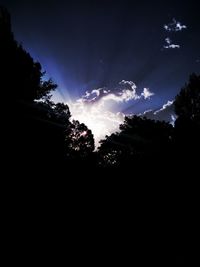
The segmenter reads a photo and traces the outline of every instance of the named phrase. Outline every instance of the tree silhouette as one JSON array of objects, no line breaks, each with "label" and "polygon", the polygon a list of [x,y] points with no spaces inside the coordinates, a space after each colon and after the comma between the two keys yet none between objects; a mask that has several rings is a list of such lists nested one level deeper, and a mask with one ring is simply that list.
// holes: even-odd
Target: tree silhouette
[{"label": "tree silhouette", "polygon": [[198,122],[200,121],[200,75],[192,74],[189,79],[189,83],[184,86],[181,90],[179,94],[176,96],[174,104],[176,113],[179,117],[183,117],[190,120]]},{"label": "tree silhouette", "polygon": [[94,139],[91,130],[89,130],[85,124],[81,123],[79,123],[79,121],[72,120],[74,121],[71,124],[69,129],[67,129],[66,141],[71,151],[71,153],[73,152],[76,154],[78,154],[83,157],[93,152],[94,148]]},{"label": "tree silhouette", "polygon": [[199,164],[200,138],[200,75],[192,74],[189,78],[189,82],[181,89],[180,93],[176,96],[174,104],[176,113],[178,117],[175,123],[174,136],[174,157],[176,161],[176,167],[174,170],[175,175],[174,185],[176,189],[176,199],[175,204],[177,213],[175,217],[176,229],[176,235],[180,241],[179,242],[177,247],[179,247],[179,254],[185,257],[185,263],[199,262],[197,249],[196,245],[189,246],[186,244],[196,244],[192,237],[197,235],[198,228],[196,216],[196,210],[198,210],[197,198],[199,194],[198,189],[198,180]]},{"label": "tree silhouette", "polygon": [[[75,158],[87,157],[94,149],[94,141],[92,133],[85,125],[78,122],[71,122],[70,119],[71,114],[67,105],[63,103],[55,103],[51,101],[51,92],[56,89],[57,85],[50,79],[46,81],[43,79],[44,73],[39,62],[35,62],[31,56],[15,40],[11,30],[10,16],[5,8],[0,7],[0,35],[1,39],[0,46],[0,63],[1,77],[0,84],[1,92],[5,93],[6,104],[10,112],[5,114],[6,121],[8,122],[7,147],[8,152],[12,157],[14,161],[19,161],[18,167],[22,170],[24,165],[29,166],[32,171],[35,168],[41,167],[47,170],[47,166],[64,166],[72,158],[74,163]],[[13,139],[13,129],[15,129],[15,134]]]},{"label": "tree silhouette", "polygon": [[42,80],[44,73],[42,70],[40,63],[34,61],[30,54],[25,51],[22,46],[17,43],[14,39],[11,29],[10,16],[6,9],[0,6],[0,35],[1,39],[0,46],[0,54],[1,62],[0,60],[1,78],[1,86],[4,92],[6,92],[10,100],[21,102],[32,102],[48,95],[51,91],[56,89],[57,85],[53,83],[51,79],[47,81]]},{"label": "tree silhouette", "polygon": [[200,134],[200,75],[192,74],[189,79],[189,82],[181,89],[180,93],[176,96],[174,104],[176,113],[178,117],[175,123],[175,136],[176,152],[183,163],[185,161],[187,165],[193,165],[197,160],[196,153],[199,153],[200,146],[200,142],[199,138]]},{"label": "tree silhouette", "polygon": [[136,116],[131,117],[126,117],[124,123],[120,127],[120,133],[113,134],[102,141],[100,147],[99,152],[101,156],[101,165],[125,166],[129,166],[132,161],[135,165],[139,164],[143,161],[149,162],[147,161],[158,160],[161,156],[165,157],[169,152],[173,130],[171,125],[165,122],[151,120]]}]

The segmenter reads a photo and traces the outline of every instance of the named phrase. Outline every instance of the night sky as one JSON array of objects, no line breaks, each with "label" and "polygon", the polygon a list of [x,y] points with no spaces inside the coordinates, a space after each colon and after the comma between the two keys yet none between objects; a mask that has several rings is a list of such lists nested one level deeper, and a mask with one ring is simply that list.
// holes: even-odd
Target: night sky
[{"label": "night sky", "polygon": [[[123,114],[140,113],[150,109],[154,110],[160,108],[166,103],[173,100],[192,72],[200,73],[200,22],[198,1],[130,1],[126,0],[120,1],[105,0],[97,1],[93,0],[51,1],[40,1],[36,0],[28,1],[6,0],[0,2],[7,7],[12,16],[12,27],[16,38],[33,57],[41,63],[46,73],[46,77],[51,77],[60,86],[52,99],[68,103],[75,118],[81,120],[94,130],[95,134],[112,132],[117,123],[121,122]],[[98,116],[102,123],[94,127],[94,121],[98,120]],[[109,118],[110,123],[103,121],[102,116]]]}]

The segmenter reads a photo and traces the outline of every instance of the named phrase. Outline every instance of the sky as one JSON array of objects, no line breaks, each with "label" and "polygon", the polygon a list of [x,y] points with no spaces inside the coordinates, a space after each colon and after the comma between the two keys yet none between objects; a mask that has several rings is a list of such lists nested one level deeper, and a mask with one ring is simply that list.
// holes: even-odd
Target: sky
[{"label": "sky", "polygon": [[198,1],[191,0],[179,1],[167,1],[89,0],[70,0],[66,1],[56,0],[42,1],[34,0],[2,0],[1,4],[7,7],[11,14],[13,31],[16,38],[32,56],[35,60],[39,61],[46,72],[46,78],[51,77],[58,85],[58,89],[53,96],[54,101],[66,102],[70,107],[73,118],[85,123],[93,132],[98,143],[100,138],[115,131],[123,121],[123,117],[128,114],[140,114],[146,111],[162,110],[168,107],[167,103],[172,103],[175,96],[187,81],[189,76],[193,72],[200,73],[200,23]]}]

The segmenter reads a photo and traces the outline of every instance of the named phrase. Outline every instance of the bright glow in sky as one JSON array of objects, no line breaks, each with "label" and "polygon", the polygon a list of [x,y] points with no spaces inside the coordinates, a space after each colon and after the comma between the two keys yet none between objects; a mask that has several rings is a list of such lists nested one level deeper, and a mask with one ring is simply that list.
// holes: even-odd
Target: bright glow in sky
[{"label": "bright glow in sky", "polygon": [[144,88],[141,94],[137,94],[136,89],[137,88],[134,82],[122,80],[115,89],[109,90],[106,88],[93,89],[91,92],[86,91],[85,95],[84,95],[79,99],[74,102],[72,101],[66,102],[69,106],[72,115],[72,119],[77,120],[86,125],[90,129],[91,129],[95,139],[95,144],[97,149],[100,140],[104,139],[106,135],[109,135],[119,130],[119,125],[123,123],[125,114],[118,112],[113,112],[112,109],[113,105],[125,102],[133,101],[141,99],[148,99],[155,94],[150,92],[148,88]]},{"label": "bright glow in sky", "polygon": [[81,101],[75,101],[77,102],[72,102],[68,103],[72,117],[72,119],[78,120],[82,123],[83,123],[90,129],[91,129],[95,139],[95,144],[96,148],[97,148],[101,139],[105,138],[106,135],[109,135],[114,132],[118,130],[119,130],[119,125],[123,123],[124,117],[125,116],[121,113],[115,113],[111,111],[104,105],[102,101],[91,103],[93,104],[88,104],[87,102]]}]

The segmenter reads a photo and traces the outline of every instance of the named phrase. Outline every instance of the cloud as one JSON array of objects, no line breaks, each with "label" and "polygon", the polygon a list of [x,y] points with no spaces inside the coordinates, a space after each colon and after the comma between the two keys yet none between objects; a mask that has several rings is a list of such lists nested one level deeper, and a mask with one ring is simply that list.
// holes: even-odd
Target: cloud
[{"label": "cloud", "polygon": [[179,50],[180,46],[181,45],[175,44],[173,44],[171,39],[168,37],[164,39],[166,40],[164,41],[168,44],[166,45],[164,45],[163,48],[168,49],[174,49],[178,48]]},{"label": "cloud", "polygon": [[156,110],[148,110],[144,112],[141,114],[138,115],[143,116],[144,116],[148,118],[148,119],[165,121],[171,123],[173,126],[176,119],[176,116],[174,110],[174,102],[173,100],[171,101],[167,101],[160,109]]},{"label": "cloud", "polygon": [[180,45],[175,44],[172,44],[168,45],[164,45],[163,48],[168,49],[179,49],[180,47]]},{"label": "cloud", "polygon": [[177,118],[177,116],[173,114],[172,113],[171,118],[170,125],[171,123],[174,127],[175,126],[175,122]]},{"label": "cloud", "polygon": [[165,40],[167,44],[171,44],[172,42],[170,38],[168,37],[166,38],[165,39]]},{"label": "cloud", "polygon": [[142,93],[141,94],[142,97],[143,95],[144,99],[148,99],[155,94],[153,92],[149,92],[151,91],[147,88],[144,88]]},{"label": "cloud", "polygon": [[163,26],[166,31],[171,32],[176,32],[181,31],[188,28],[187,27],[187,26],[183,24],[182,24],[179,22],[174,18],[173,18],[172,22],[164,25],[165,26]]},{"label": "cloud", "polygon": [[[171,32],[179,32],[185,29],[187,29],[187,26],[178,21],[174,18],[173,18],[172,22],[168,23],[163,26],[166,31],[170,33]],[[166,37],[165,40],[166,44],[164,45],[163,46],[164,49],[179,49],[180,47],[180,45],[178,44],[174,44],[170,38],[168,37]]]},{"label": "cloud", "polygon": [[105,88],[100,88],[98,89],[94,89],[90,92],[86,91],[85,95],[82,96],[81,99],[80,99],[77,101],[84,102],[92,102],[98,99],[101,95],[109,93],[105,90],[103,89]]},{"label": "cloud", "polygon": [[95,103],[93,102],[101,101],[102,105],[105,102],[109,101],[113,101],[117,103],[120,103],[127,102],[131,100],[137,100],[142,98],[146,99],[155,94],[151,92],[150,92],[148,88],[144,88],[143,92],[139,95],[136,91],[137,87],[133,81],[129,81],[123,80],[118,83],[117,87],[113,88],[112,90],[105,87],[104,88],[94,89],[90,92],[86,91],[85,95],[84,95],[79,99],[76,101],[80,102]]},{"label": "cloud", "polygon": [[118,112],[116,113],[109,110],[100,102],[96,102],[91,105],[85,102],[77,101],[75,102],[68,103],[72,116],[72,120],[74,119],[78,120],[82,123],[83,123],[90,129],[91,129],[94,136],[96,149],[99,145],[99,141],[105,138],[106,135],[110,135],[114,132],[115,132],[119,130],[119,125],[123,123],[124,119],[124,114]]},{"label": "cloud", "polygon": [[99,145],[99,141],[103,139],[107,135],[109,135],[119,130],[119,125],[123,123],[125,114],[118,112],[112,112],[112,104],[121,104],[126,103],[129,101],[133,101],[143,99],[148,100],[154,93],[147,88],[144,88],[141,94],[138,94],[136,90],[137,88],[134,82],[130,81],[122,80],[116,87],[112,89],[105,88],[94,89],[90,91],[92,92],[87,91],[83,96],[74,102],[68,103],[72,115],[72,119],[78,120],[86,125],[90,129],[91,129],[94,135],[96,148]]},{"label": "cloud", "polygon": [[168,102],[162,106],[162,108],[154,112],[155,115],[160,112],[171,106],[174,102],[173,100],[171,101],[168,100]]}]

